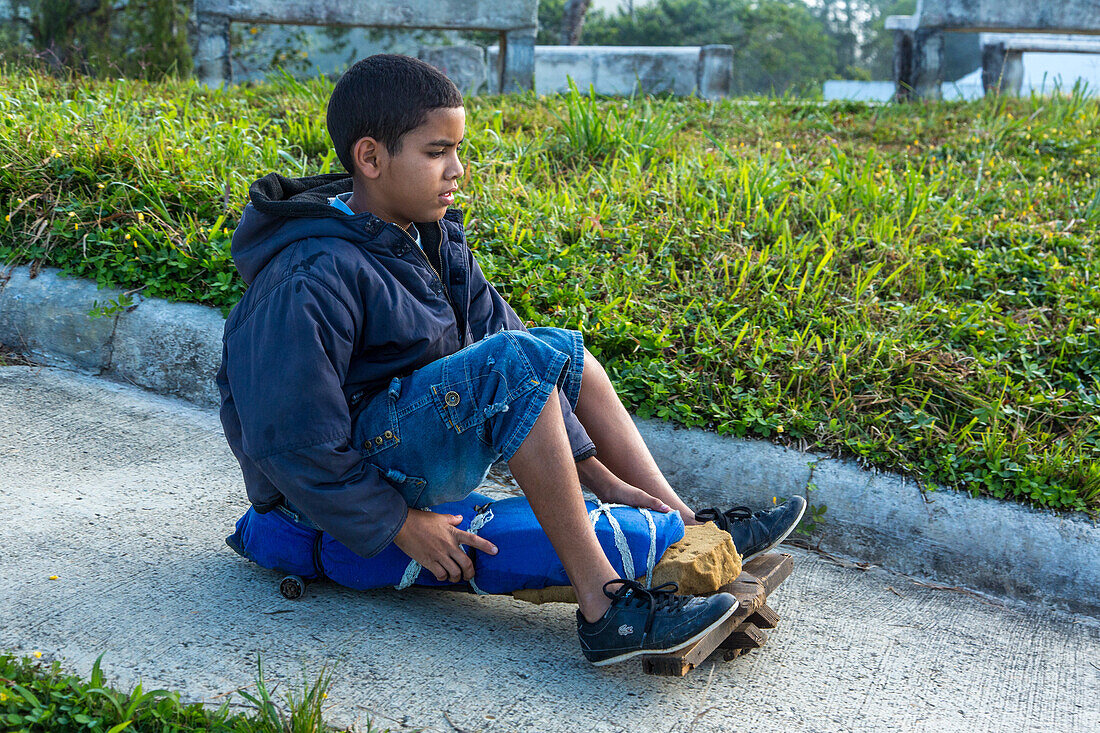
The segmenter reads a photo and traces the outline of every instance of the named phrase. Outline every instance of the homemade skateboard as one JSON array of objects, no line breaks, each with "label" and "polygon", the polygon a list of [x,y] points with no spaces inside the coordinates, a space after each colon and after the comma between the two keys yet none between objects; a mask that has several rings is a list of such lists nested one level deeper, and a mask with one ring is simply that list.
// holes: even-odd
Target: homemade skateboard
[{"label": "homemade skateboard", "polygon": [[768,553],[754,558],[743,566],[742,572],[735,581],[720,588],[718,592],[730,592],[738,599],[739,605],[735,613],[720,626],[697,642],[677,652],[641,656],[645,673],[666,676],[684,676],[720,649],[727,661],[762,646],[767,640],[765,629],[775,629],[779,620],[778,614],[767,605],[767,597],[792,573],[793,563],[791,555],[780,553]]}]

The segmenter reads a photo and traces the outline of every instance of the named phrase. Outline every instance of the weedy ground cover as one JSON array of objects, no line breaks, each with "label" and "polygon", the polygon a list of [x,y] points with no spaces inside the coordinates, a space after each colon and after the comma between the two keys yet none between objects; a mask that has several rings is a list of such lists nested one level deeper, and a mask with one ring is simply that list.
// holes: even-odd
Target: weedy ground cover
[{"label": "weedy ground cover", "polygon": [[[1100,217],[1100,104],[1077,89],[1055,97],[907,106],[815,103],[786,100],[600,99],[574,89],[559,97],[480,98],[469,100],[462,204],[472,247],[491,278],[525,320],[580,329],[634,412],[739,436],[756,436],[841,455],[958,489],[1058,509],[1100,511],[1100,316],[1095,246]],[[151,296],[231,307],[244,291],[230,260],[230,236],[252,180],[274,170],[292,176],[340,170],[323,125],[329,82],[278,82],[214,92],[189,83],[96,82],[0,73],[0,260],[62,267],[66,272]]]},{"label": "weedy ground cover", "polygon": [[[125,731],[159,731],[163,733],[326,733],[336,730],[324,723],[323,714],[328,705],[325,701],[332,681],[330,669],[326,668],[314,680],[306,681],[277,698],[274,686],[269,688],[260,662],[253,691],[236,691],[246,703],[240,704],[227,696],[218,709],[182,701],[178,692],[159,689],[146,691],[140,683],[128,693],[108,686],[99,658],[95,663],[87,680],[65,672],[56,661],[48,664],[37,657],[16,657],[0,652],[0,729],[33,733],[121,733]],[[368,720],[366,732],[374,730]]]}]

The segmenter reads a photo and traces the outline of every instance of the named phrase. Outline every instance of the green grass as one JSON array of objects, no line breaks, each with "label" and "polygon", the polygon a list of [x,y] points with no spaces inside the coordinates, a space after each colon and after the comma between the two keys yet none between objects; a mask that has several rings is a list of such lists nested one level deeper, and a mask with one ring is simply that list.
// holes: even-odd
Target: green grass
[{"label": "green grass", "polygon": [[[536,324],[579,328],[634,412],[733,435],[759,437],[842,456],[958,489],[1058,509],[1100,511],[1100,295],[1094,251],[1100,216],[1100,105],[1077,90],[1054,98],[906,106],[824,105],[788,100],[596,99],[578,92],[558,97],[479,98],[469,101],[463,206],[473,247],[487,272],[522,317]],[[142,294],[230,308],[244,290],[229,257],[229,236],[246,202],[249,182],[273,170],[295,176],[340,169],[323,124],[329,84],[285,81],[221,92],[186,83],[94,82],[0,73],[0,214],[0,260],[46,264]]]},{"label": "green grass", "polygon": [[258,664],[255,692],[236,691],[244,701],[245,711],[228,696],[218,709],[182,701],[179,693],[166,690],[145,690],[140,683],[127,693],[108,686],[99,659],[93,666],[90,678],[86,680],[64,672],[56,661],[48,664],[40,660],[41,654],[20,658],[0,653],[0,726],[3,730],[51,733],[120,733],[124,731],[157,731],[161,733],[219,732],[230,733],[324,733],[335,730],[324,723],[323,712],[329,705],[326,700],[332,680],[330,668],[325,668],[313,681],[306,680],[279,699],[265,682],[262,663]]}]

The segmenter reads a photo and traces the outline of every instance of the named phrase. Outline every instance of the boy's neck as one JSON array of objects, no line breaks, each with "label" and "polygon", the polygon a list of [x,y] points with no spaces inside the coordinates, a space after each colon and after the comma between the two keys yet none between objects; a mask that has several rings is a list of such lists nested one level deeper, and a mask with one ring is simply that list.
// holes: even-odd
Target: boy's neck
[{"label": "boy's neck", "polygon": [[407,232],[411,231],[412,221],[400,221],[380,210],[372,203],[372,199],[366,188],[353,178],[353,186],[352,195],[346,203],[351,210],[356,214],[368,212],[385,221],[395,224]]}]

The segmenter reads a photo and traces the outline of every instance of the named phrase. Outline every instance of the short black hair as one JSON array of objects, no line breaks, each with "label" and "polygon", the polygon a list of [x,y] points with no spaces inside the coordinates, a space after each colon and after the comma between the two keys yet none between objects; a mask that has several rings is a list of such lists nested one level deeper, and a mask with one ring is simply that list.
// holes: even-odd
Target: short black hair
[{"label": "short black hair", "polygon": [[396,54],[379,54],[362,59],[349,68],[337,82],[328,102],[326,120],[328,131],[339,159],[349,173],[354,173],[352,147],[360,139],[369,135],[385,145],[390,154],[397,154],[401,147],[401,138],[410,131],[423,124],[429,111],[440,108],[463,107],[462,95],[455,84],[436,68],[418,59]]}]

